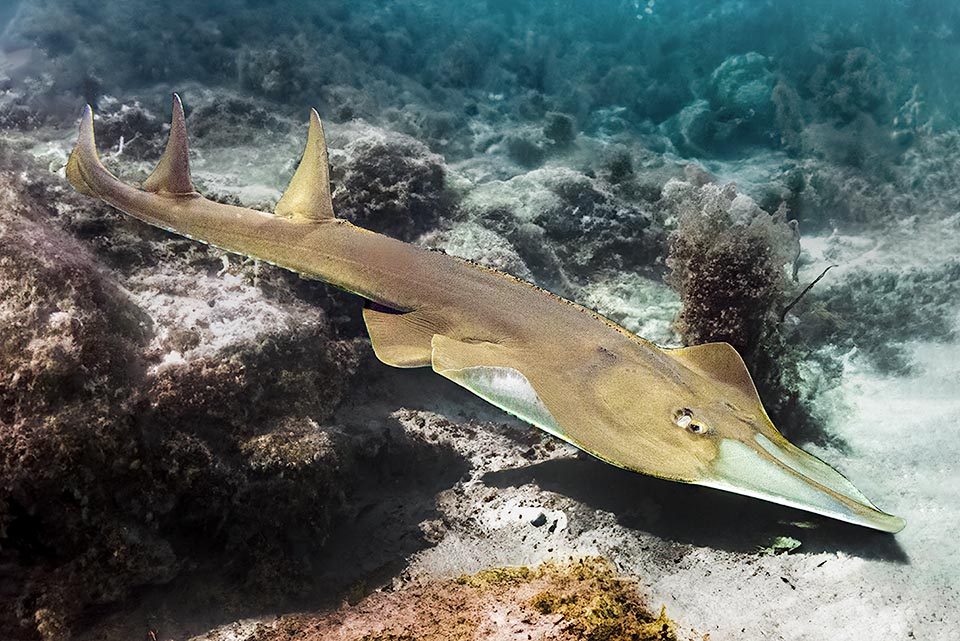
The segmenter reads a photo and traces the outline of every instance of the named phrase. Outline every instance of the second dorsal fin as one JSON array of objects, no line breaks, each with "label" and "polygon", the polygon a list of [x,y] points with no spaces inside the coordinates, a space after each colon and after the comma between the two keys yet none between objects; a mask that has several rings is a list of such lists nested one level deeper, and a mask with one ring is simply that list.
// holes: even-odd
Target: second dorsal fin
[{"label": "second dorsal fin", "polygon": [[144,182],[142,186],[145,191],[170,194],[191,194],[195,192],[190,176],[185,118],[180,97],[174,92],[172,113],[171,128],[166,149],[154,172]]},{"label": "second dorsal fin", "polygon": [[326,143],[320,118],[315,109],[311,109],[308,139],[302,159],[288,187],[275,208],[275,212],[278,216],[311,220],[329,219],[334,217],[330,190],[328,157]]}]

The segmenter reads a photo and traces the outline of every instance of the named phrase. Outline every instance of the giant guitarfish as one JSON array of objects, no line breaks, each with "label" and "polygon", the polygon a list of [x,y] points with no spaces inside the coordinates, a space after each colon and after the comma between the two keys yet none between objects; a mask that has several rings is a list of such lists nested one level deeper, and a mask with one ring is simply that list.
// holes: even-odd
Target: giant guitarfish
[{"label": "giant guitarfish", "polygon": [[768,418],[744,361],[728,343],[715,343],[676,349],[662,349],[587,309],[512,276],[439,252],[431,251],[357,227],[333,215],[326,144],[319,115],[312,109],[306,150],[274,214],[213,202],[195,191],[189,173],[185,118],[180,100],[175,94],[169,142],[157,168],[138,189],[119,181],[101,163],[95,146],[93,113],[88,105],[84,111],[78,141],[65,170],[74,188],[150,224],[237,254],[253,257],[359,295],[368,301],[362,313],[376,356],[386,364],[400,368],[427,367],[508,412],[610,464],[660,478],[736,492],[883,531],[897,532],[905,525],[903,519],[880,511],[838,471],[787,441]]}]

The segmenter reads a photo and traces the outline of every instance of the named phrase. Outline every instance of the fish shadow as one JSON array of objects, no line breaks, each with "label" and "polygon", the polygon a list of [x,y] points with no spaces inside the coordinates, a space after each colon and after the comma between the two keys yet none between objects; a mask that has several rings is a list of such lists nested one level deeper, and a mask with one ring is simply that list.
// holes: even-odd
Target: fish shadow
[{"label": "fish shadow", "polygon": [[422,528],[423,524],[441,517],[436,505],[436,496],[451,487],[468,472],[469,464],[448,445],[427,442],[407,435],[397,420],[387,417],[376,430],[380,436],[356,448],[369,450],[356,463],[364,472],[354,485],[320,556],[314,580],[318,589],[304,600],[304,605],[315,608],[321,605],[337,606],[347,591],[365,594],[388,583],[406,567],[413,554],[432,545]]},{"label": "fish shadow", "polygon": [[566,496],[592,508],[613,513],[619,524],[627,528],[652,534],[662,539],[736,552],[756,552],[760,546],[769,546],[776,537],[790,536],[802,542],[802,550],[809,553],[840,552],[853,556],[902,564],[909,564],[909,557],[893,535],[842,522],[780,505],[710,488],[661,480],[618,468],[581,454],[576,458],[552,460],[523,467],[489,472],[482,477],[483,483],[496,488],[516,487],[529,484]]}]

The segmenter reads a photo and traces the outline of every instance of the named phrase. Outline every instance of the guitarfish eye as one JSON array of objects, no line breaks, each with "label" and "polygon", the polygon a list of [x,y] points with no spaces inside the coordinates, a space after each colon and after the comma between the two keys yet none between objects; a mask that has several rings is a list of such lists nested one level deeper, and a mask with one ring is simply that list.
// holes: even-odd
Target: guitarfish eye
[{"label": "guitarfish eye", "polygon": [[674,418],[675,424],[679,427],[687,430],[695,434],[704,434],[708,429],[701,423],[694,421],[692,409],[686,408],[682,408],[676,412]]}]

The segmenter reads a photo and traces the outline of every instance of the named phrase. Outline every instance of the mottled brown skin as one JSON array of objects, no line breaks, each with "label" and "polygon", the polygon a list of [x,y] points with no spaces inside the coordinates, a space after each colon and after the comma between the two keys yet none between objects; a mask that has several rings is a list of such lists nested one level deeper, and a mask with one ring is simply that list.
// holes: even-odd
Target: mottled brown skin
[{"label": "mottled brown skin", "polygon": [[[277,208],[277,215],[213,202],[195,193],[189,180],[184,119],[179,99],[175,99],[171,139],[163,160],[142,190],[121,183],[99,163],[94,143],[92,114],[88,109],[66,174],[76,188],[149,223],[239,254],[251,256],[360,295],[373,304],[363,312],[378,358],[397,367],[430,366],[449,379],[470,368],[493,368],[498,372],[520,372],[560,429],[553,432],[600,459],[631,470],[673,480],[713,485],[887,531],[899,530],[903,520],[881,513],[835,471],[788,443],[768,419],[742,360],[728,344],[716,344],[676,350],[663,350],[585,308],[518,279],[439,252],[430,251],[358,227],[332,217],[325,140],[315,111],[303,161]],[[794,486],[799,478],[815,499],[780,495],[781,489],[741,488],[718,472],[724,442],[735,442],[753,453],[742,474],[755,475],[749,465],[769,472],[770,466],[781,468]],[[818,465],[830,471],[811,476],[792,468]],[[756,443],[759,433],[777,448],[774,453]]]}]

